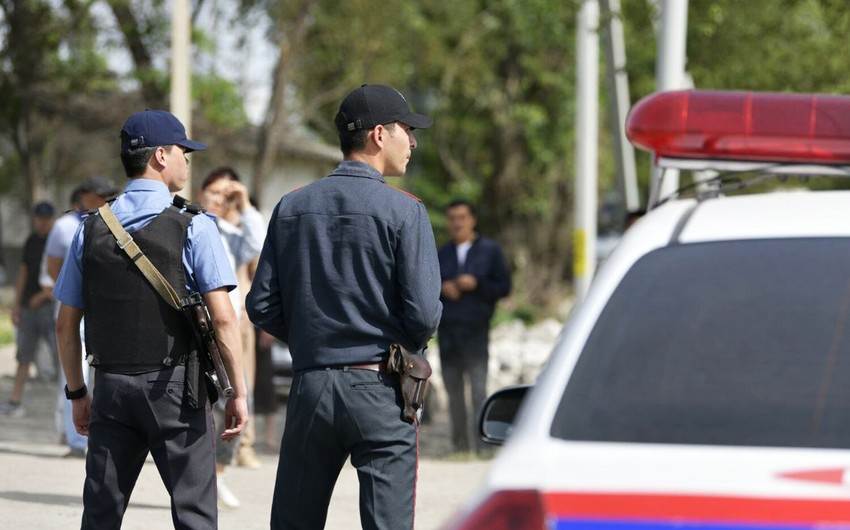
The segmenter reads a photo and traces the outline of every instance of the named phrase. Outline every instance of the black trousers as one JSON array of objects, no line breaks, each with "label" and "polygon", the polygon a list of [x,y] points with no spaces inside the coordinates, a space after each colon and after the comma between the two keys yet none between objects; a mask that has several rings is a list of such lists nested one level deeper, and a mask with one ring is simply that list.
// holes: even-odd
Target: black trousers
[{"label": "black trousers", "polygon": [[401,420],[401,399],[397,377],[369,370],[333,368],[296,372],[288,403],[285,428],[282,441],[271,515],[271,529],[318,530],[324,528],[333,488],[346,459],[350,456],[352,465],[357,469],[360,486],[360,517],[363,530],[404,530],[413,528],[418,451],[417,427]]},{"label": "black trousers", "polygon": [[152,455],[163,482],[171,497],[172,518],[175,529],[212,529],[217,527],[217,517],[215,469],[215,430],[209,406],[197,411],[183,406],[184,366],[178,366],[155,372],[136,375],[117,374],[96,370],[86,465],[86,477],[83,496],[84,510],[82,521],[82,529],[116,529],[120,526],[132,492],[148,453]]}]

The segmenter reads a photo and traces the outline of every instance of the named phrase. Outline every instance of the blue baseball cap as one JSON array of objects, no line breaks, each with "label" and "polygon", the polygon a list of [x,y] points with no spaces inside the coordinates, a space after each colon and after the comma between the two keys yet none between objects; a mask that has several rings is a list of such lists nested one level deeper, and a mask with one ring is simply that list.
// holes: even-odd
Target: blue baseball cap
[{"label": "blue baseball cap", "polygon": [[185,148],[187,152],[206,150],[208,145],[188,139],[183,125],[174,115],[167,111],[149,109],[130,116],[125,123],[120,134],[121,140],[121,152],[125,153],[131,149],[173,145],[178,145]]}]

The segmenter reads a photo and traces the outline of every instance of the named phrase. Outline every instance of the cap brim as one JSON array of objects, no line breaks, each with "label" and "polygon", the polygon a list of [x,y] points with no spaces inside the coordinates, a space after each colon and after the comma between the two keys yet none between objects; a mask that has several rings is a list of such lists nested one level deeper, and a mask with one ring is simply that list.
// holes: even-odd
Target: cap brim
[{"label": "cap brim", "polygon": [[411,113],[403,118],[396,120],[416,129],[422,129],[430,127],[433,123],[432,119],[426,116],[419,114],[415,113]]},{"label": "cap brim", "polygon": [[205,144],[187,139],[177,143],[177,145],[185,148],[186,152],[197,151],[201,151],[206,150],[208,146]]}]

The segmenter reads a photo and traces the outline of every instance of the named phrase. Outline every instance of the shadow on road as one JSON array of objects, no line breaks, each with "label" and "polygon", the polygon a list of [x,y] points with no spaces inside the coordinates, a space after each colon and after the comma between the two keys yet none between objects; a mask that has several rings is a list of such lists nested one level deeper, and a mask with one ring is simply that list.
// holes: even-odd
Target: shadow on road
[{"label": "shadow on road", "polygon": [[[62,506],[80,506],[81,500],[79,495],[67,495],[44,493],[35,493],[19,491],[0,491],[0,499],[38,504],[42,504]],[[143,508],[163,510],[170,510],[170,505],[138,503],[134,501],[133,504],[134,508]]]}]

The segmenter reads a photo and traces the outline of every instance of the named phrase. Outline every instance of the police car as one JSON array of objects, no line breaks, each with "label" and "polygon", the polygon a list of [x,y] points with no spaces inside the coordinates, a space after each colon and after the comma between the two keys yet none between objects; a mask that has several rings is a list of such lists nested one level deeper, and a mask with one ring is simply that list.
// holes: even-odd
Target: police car
[{"label": "police car", "polygon": [[823,175],[850,176],[850,98],[831,96],[687,91],[652,95],[635,106],[628,120],[630,140],[654,152],[660,167],[721,171],[692,197],[653,197],[654,208],[629,231],[601,268],[589,292],[566,325],[536,386],[503,389],[487,399],[479,427],[486,440],[506,441],[475,499],[447,526],[453,530],[598,529],[765,529],[850,528],[850,191],[780,191],[730,196],[727,190],[765,179],[816,179]]}]

